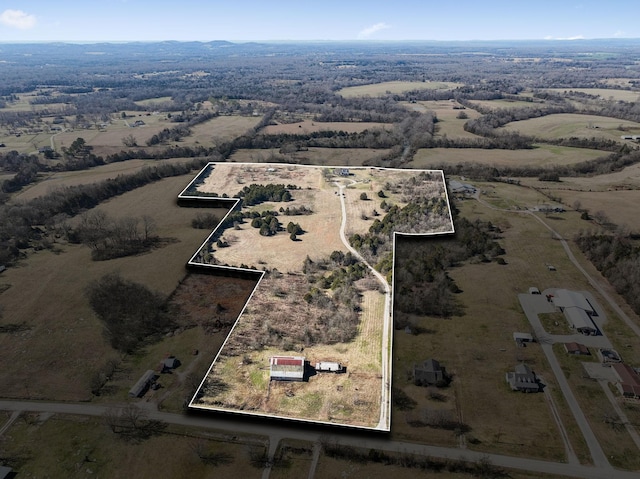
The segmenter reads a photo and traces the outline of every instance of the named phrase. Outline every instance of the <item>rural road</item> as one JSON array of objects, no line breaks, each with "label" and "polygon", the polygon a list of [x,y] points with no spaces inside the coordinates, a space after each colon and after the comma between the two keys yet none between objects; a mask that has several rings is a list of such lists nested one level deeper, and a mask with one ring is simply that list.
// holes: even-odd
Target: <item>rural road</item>
[{"label": "rural road", "polygon": [[[248,421],[240,421],[213,415],[209,417],[178,414],[148,410],[148,419],[161,421],[165,423],[203,429],[219,430],[233,436],[245,434],[253,436],[259,435],[270,438],[270,449],[274,449],[282,438],[309,441],[316,443],[324,440],[350,446],[368,449],[371,448],[384,451],[411,454],[442,459],[473,461],[488,460],[494,465],[507,468],[586,479],[638,479],[638,473],[572,464],[550,462],[546,461],[478,452],[465,449],[430,446],[391,440],[385,435],[378,436],[374,434],[358,435],[349,434],[341,435],[337,432],[330,437],[317,431],[308,430],[298,425],[289,425],[275,421],[271,424],[252,423]],[[42,412],[58,414],[72,414],[99,417],[112,407],[126,407],[128,404],[110,405],[17,401],[2,400],[0,404],[0,410],[15,412],[19,411]]]},{"label": "rural road", "polygon": [[384,321],[382,330],[383,334],[381,347],[382,353],[382,374],[380,419],[376,429],[385,430],[390,430],[390,412],[391,408],[389,391],[391,380],[390,342],[392,336],[390,332],[392,326],[391,317],[391,289],[385,277],[380,273],[361,256],[358,251],[351,246],[346,236],[347,213],[344,193],[345,185],[337,182],[333,182],[339,189],[338,193],[341,202],[342,216],[340,231],[340,237],[345,246],[352,254],[366,265],[383,286],[385,291],[385,296]]}]

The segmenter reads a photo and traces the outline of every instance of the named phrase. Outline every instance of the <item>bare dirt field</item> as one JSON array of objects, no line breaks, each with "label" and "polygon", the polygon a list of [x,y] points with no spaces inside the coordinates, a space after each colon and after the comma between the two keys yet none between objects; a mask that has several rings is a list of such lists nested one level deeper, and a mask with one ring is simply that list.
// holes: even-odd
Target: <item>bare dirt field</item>
[{"label": "bare dirt field", "polygon": [[[553,139],[573,137],[584,138],[604,138],[619,141],[622,135],[640,135],[640,123],[600,116],[577,114],[553,114],[548,116],[513,122],[497,130],[500,131],[517,131],[524,135]],[[620,130],[621,125],[625,131]]]},{"label": "bare dirt field", "polygon": [[286,123],[267,126],[261,130],[264,134],[309,134],[314,132],[329,131],[343,131],[349,133],[358,133],[367,130],[382,128],[391,129],[392,125],[383,123],[361,122],[321,122],[309,120],[304,120],[296,123]]},{"label": "bare dirt field", "polygon": [[590,149],[563,147],[547,145],[539,145],[535,148],[524,150],[512,150],[465,148],[431,148],[418,150],[409,165],[414,168],[440,167],[449,164],[454,165],[462,163],[478,163],[493,166],[507,166],[520,167],[531,166],[535,167],[573,164],[606,156],[606,153]]},{"label": "bare dirt field", "polygon": [[386,82],[360,86],[344,88],[336,93],[346,97],[369,96],[383,96],[389,93],[402,93],[407,91],[425,89],[442,90],[453,89],[463,85],[459,83],[449,82],[430,82],[432,81],[419,82],[389,81],[391,82]]}]

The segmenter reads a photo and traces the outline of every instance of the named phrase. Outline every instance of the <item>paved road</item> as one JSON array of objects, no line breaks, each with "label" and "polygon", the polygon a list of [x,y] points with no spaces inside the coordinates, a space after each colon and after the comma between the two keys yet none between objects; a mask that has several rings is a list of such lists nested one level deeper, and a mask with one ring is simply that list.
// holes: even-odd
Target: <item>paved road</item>
[{"label": "paved road", "polygon": [[[610,468],[608,460],[577,401],[565,377],[561,367],[557,360],[552,348],[552,342],[543,341],[539,343],[555,376],[561,391],[584,437],[595,465],[602,468]],[[517,295],[526,317],[538,335],[540,330],[544,331],[537,315],[538,312],[533,304],[538,303],[546,307],[546,301],[543,296],[524,294]]]},{"label": "paved road", "polygon": [[[148,411],[148,418],[168,423],[201,429],[208,429],[226,432],[229,436],[246,435],[269,437],[271,443],[276,445],[281,438],[286,438],[316,442],[327,440],[337,441],[341,444],[357,447],[378,449],[389,452],[407,453],[443,459],[462,460],[473,462],[485,459],[500,467],[587,479],[639,479],[638,473],[573,464],[559,463],[471,451],[466,449],[440,447],[423,445],[399,441],[394,441],[383,435],[350,435],[328,437],[316,431],[306,430],[299,425],[288,425],[275,422],[271,424],[257,424],[214,416],[208,417],[186,415],[155,411]],[[24,411],[101,416],[112,406],[88,404],[15,401],[0,401],[0,410],[13,411]]]}]

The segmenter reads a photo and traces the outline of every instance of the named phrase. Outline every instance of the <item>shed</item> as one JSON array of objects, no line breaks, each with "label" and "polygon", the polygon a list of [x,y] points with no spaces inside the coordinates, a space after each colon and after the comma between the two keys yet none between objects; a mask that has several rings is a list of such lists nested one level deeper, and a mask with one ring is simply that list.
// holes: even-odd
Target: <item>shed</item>
[{"label": "shed", "polygon": [[584,345],[579,343],[573,342],[564,343],[564,348],[568,354],[581,355],[590,355],[589,349]]},{"label": "shed", "polygon": [[293,356],[274,356],[270,358],[270,380],[293,381],[304,381],[305,357]]},{"label": "shed", "polygon": [[418,385],[434,385],[447,379],[445,368],[444,369],[436,359],[428,359],[422,363],[414,365],[414,382]]},{"label": "shed", "polygon": [[155,377],[155,372],[152,370],[147,370],[130,390],[128,395],[133,398],[139,397],[150,385],[154,381]]},{"label": "shed", "polygon": [[595,335],[598,331],[589,315],[583,309],[575,307],[564,308],[564,313],[571,327],[582,334],[589,335]]},{"label": "shed", "polygon": [[513,335],[514,340],[518,346],[522,346],[524,342],[534,342],[534,339],[532,335],[528,333],[516,332],[514,332]]},{"label": "shed", "polygon": [[540,388],[535,375],[531,369],[526,364],[517,364],[515,367],[513,372],[506,372],[506,380],[512,390],[526,392],[526,393],[533,392],[538,392]]}]

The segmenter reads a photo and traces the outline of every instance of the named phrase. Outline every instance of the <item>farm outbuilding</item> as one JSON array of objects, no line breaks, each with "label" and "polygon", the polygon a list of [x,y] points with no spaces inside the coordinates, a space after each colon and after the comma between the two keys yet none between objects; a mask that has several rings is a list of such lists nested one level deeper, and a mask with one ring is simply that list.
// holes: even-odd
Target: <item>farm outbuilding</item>
[{"label": "farm outbuilding", "polygon": [[139,397],[151,384],[155,378],[155,371],[151,370],[147,370],[130,390],[128,395],[133,398]]},{"label": "farm outbuilding", "polygon": [[534,342],[534,339],[532,335],[528,333],[516,332],[514,332],[513,335],[514,341],[516,342],[517,346],[522,347],[526,345],[524,343],[530,342]]},{"label": "farm outbuilding", "polygon": [[559,289],[554,292],[551,300],[556,308],[563,312],[571,328],[585,335],[597,335],[598,329],[593,321],[591,316],[597,315],[596,311],[584,295],[580,293],[563,289]]},{"label": "farm outbuilding", "polygon": [[338,373],[343,372],[343,367],[340,363],[336,362],[325,361],[321,361],[316,363],[315,368],[317,371],[324,372],[336,372]]},{"label": "farm outbuilding", "polygon": [[270,358],[270,380],[291,381],[304,381],[305,361],[305,357],[293,356],[274,356]]}]

